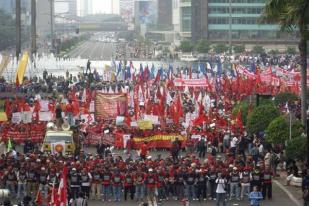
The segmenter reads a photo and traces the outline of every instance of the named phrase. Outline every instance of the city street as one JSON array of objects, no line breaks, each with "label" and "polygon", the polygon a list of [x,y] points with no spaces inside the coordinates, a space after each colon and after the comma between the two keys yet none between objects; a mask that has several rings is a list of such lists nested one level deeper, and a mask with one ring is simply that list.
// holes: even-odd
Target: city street
[{"label": "city street", "polygon": [[113,54],[115,54],[115,47],[114,43],[110,43],[97,41],[86,41],[76,47],[66,55],[68,56],[66,57],[73,58],[79,57],[83,59],[98,60],[107,60],[107,61],[112,59]]}]

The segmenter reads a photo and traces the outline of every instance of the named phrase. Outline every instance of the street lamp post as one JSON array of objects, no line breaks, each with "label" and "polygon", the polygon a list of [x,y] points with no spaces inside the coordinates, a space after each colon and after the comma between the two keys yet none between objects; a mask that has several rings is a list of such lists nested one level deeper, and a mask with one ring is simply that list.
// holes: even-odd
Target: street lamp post
[{"label": "street lamp post", "polygon": [[307,156],[307,162],[309,165],[309,109],[307,109],[307,113],[306,124],[306,130],[307,144],[307,154],[306,152]]},{"label": "street lamp post", "polygon": [[229,0],[229,53],[231,56],[232,52],[232,0]]},{"label": "street lamp post", "polygon": [[50,30],[51,34],[50,34],[51,36],[51,48],[53,52],[54,50],[54,0],[50,0],[50,26],[51,32]]}]

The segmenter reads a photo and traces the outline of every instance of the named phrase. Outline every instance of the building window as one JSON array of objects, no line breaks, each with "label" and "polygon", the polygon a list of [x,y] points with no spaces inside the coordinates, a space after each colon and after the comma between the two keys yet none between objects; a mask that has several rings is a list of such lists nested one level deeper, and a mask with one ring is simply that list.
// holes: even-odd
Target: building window
[{"label": "building window", "polygon": [[183,7],[181,10],[182,15],[181,19],[182,17],[181,23],[182,21],[182,32],[190,32],[191,30],[191,7]]}]

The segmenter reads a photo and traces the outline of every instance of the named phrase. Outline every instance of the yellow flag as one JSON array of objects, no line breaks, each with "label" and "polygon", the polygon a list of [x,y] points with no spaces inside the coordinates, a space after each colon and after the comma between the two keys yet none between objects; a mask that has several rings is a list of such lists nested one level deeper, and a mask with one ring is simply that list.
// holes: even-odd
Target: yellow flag
[{"label": "yellow flag", "polygon": [[0,112],[0,122],[4,122],[8,121],[8,120],[7,116],[5,112]]},{"label": "yellow flag", "polygon": [[25,72],[27,67],[29,56],[27,52],[26,51],[23,55],[22,59],[20,60],[19,65],[17,70],[16,79],[16,84],[17,84],[21,85],[23,82]]},{"label": "yellow flag", "polygon": [[10,61],[10,57],[5,55],[2,55],[2,59],[0,65],[0,76],[2,76],[4,71],[5,71],[6,68]]}]

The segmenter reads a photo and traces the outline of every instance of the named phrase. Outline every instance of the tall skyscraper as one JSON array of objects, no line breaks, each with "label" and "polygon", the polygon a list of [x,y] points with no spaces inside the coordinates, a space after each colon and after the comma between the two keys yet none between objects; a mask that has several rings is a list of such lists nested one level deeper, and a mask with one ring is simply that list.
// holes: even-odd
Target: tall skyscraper
[{"label": "tall skyscraper", "polygon": [[133,21],[134,15],[134,0],[120,0],[119,5],[120,16],[124,19],[125,22],[130,23]]},{"label": "tall skyscraper", "polygon": [[192,40],[193,42],[197,42],[199,39],[208,38],[208,0],[193,0],[191,3],[191,13],[193,14],[191,20],[191,34]]},{"label": "tall skyscraper", "polygon": [[15,6],[15,1],[11,0],[2,0],[0,4],[0,10],[4,11],[7,14],[12,14],[14,10]]},{"label": "tall skyscraper", "polygon": [[93,14],[93,7],[92,0],[81,0],[81,5],[82,3],[81,10],[81,16],[85,16]]},{"label": "tall skyscraper", "polygon": [[158,29],[167,30],[169,30],[173,28],[172,21],[173,17],[172,16],[172,0],[158,0]]},{"label": "tall skyscraper", "polygon": [[120,12],[120,0],[111,0],[111,13],[114,14],[118,14],[119,16]]}]

